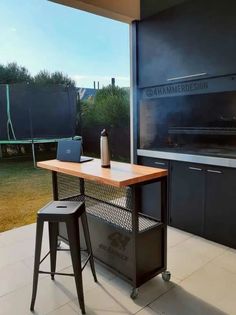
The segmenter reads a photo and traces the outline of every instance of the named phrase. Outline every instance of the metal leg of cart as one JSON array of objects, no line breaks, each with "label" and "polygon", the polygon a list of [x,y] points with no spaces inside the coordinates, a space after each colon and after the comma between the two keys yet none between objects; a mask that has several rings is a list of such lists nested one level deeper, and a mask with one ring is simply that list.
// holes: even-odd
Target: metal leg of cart
[{"label": "metal leg of cart", "polygon": [[137,271],[137,239],[139,231],[139,213],[141,210],[141,200],[140,196],[141,196],[140,186],[138,185],[133,185],[132,187],[131,185],[132,197],[132,233],[133,253],[133,287],[130,296],[133,299],[137,298],[138,294]]},{"label": "metal leg of cart", "polygon": [[162,279],[165,281],[170,281],[171,275],[171,273],[170,272],[166,270],[167,266],[167,177],[163,177],[161,181],[161,219],[164,225],[164,244],[163,249],[164,265],[164,269],[165,269],[162,273]]},{"label": "metal leg of cart", "polygon": [[53,200],[56,201],[58,200],[58,187],[57,176],[57,172],[53,171],[52,172],[52,182],[53,196]]}]

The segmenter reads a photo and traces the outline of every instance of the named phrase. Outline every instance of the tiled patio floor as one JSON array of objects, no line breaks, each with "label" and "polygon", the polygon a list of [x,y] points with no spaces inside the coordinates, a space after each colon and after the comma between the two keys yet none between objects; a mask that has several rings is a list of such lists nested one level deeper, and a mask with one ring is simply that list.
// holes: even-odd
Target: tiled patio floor
[{"label": "tiled patio floor", "polygon": [[[172,274],[172,279],[171,283],[166,283],[158,276],[141,287],[139,297],[134,301],[129,298],[131,287],[97,264],[97,273],[99,284],[94,283],[88,266],[83,275],[87,315],[124,315],[128,314],[147,315],[161,314],[174,315],[211,315],[236,314],[236,251],[169,227],[168,232],[168,268]],[[23,315],[32,314],[29,310],[31,291],[32,271],[35,233],[35,226],[34,224],[0,234],[0,315]],[[80,314],[77,301],[74,280],[70,277],[56,277],[55,282],[51,281],[49,277],[44,275],[40,278],[35,310],[35,314],[42,315],[71,315]],[[68,252],[58,252],[58,270],[67,271],[71,269],[71,260]],[[47,233],[45,233],[44,249],[45,253],[48,247]]]}]

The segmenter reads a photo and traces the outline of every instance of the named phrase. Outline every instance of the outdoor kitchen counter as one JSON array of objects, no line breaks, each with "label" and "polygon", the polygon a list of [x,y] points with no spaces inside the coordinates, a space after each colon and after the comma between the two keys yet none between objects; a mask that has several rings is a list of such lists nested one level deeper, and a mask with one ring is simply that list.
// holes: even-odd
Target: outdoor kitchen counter
[{"label": "outdoor kitchen counter", "polygon": [[[94,160],[83,163],[62,162],[57,160],[37,162],[38,167],[52,171],[53,200],[72,200],[85,201],[94,255],[97,260],[128,282],[132,284],[133,288],[131,296],[135,297],[138,287],[161,272],[164,280],[169,280],[170,274],[166,271],[167,261],[167,181],[168,170],[155,168],[132,164],[112,161],[111,168],[102,168],[100,159],[92,159]],[[142,213],[142,186],[155,182],[161,182],[161,216],[158,220]],[[66,241],[68,237],[62,223],[59,228],[59,238]],[[82,233],[81,235],[81,246],[85,247]]]},{"label": "outdoor kitchen counter", "polygon": [[99,183],[111,185],[117,187],[127,186],[143,182],[149,180],[153,180],[159,178],[163,176],[167,176],[167,170],[149,167],[126,163],[111,161],[111,168],[102,168],[100,159],[93,159],[92,161],[81,163],[62,162],[57,160],[52,160],[40,162],[36,163],[38,167],[82,178],[95,181]]}]

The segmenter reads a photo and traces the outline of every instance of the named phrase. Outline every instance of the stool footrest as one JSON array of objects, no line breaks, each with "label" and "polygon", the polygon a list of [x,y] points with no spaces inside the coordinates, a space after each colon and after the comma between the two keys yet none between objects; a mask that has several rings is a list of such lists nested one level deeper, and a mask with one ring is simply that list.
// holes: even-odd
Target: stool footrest
[{"label": "stool footrest", "polygon": [[[70,251],[69,247],[68,249],[64,248],[63,248],[57,248],[57,251]],[[81,252],[86,252],[89,250],[85,249],[80,249]]]},{"label": "stool footrest", "polygon": [[[74,276],[74,274],[70,274],[58,273],[53,272],[39,271],[39,273],[54,275],[65,275]],[[90,253],[85,261],[83,266],[81,270],[83,271],[89,261],[91,257],[91,255]],[[50,252],[50,250],[42,259],[39,264],[39,265],[49,256]],[[70,251],[70,249],[57,249],[57,251]],[[86,251],[87,253],[87,250],[79,250],[82,251]]]},{"label": "stool footrest", "polygon": [[73,276],[74,278],[74,274],[62,273],[58,272],[54,272],[40,271],[40,269],[38,273],[43,274],[56,275],[69,276]]},{"label": "stool footrest", "polygon": [[50,250],[42,259],[39,264],[39,265],[47,258],[50,253]]},{"label": "stool footrest", "polygon": [[[49,256],[50,252],[50,250],[41,260],[39,264],[40,264]],[[70,251],[70,249],[57,249],[57,251]],[[82,252],[87,252],[87,250],[83,249],[79,250]],[[90,254],[89,257],[86,261],[85,264],[86,265],[88,261],[91,256]]]},{"label": "stool footrest", "polygon": [[64,248],[63,248],[57,248],[57,251],[70,251],[69,247],[68,249]]},{"label": "stool footrest", "polygon": [[89,254],[83,266],[82,267],[82,271],[83,271],[89,261],[91,257],[91,253],[90,256]]}]

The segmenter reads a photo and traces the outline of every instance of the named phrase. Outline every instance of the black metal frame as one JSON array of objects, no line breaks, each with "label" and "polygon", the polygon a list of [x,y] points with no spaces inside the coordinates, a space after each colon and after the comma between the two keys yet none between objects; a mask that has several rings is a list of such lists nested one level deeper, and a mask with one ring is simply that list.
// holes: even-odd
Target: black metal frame
[{"label": "black metal frame", "polygon": [[[107,264],[94,254],[94,258],[100,263],[108,269],[131,284],[135,290],[137,288],[147,281],[159,274],[166,271],[167,265],[167,175],[154,180],[152,180],[129,186],[131,191],[132,207],[131,214],[132,226],[132,230],[130,234],[132,245],[132,275],[129,277],[111,266]],[[138,263],[139,256],[138,255],[140,238],[144,238],[144,242],[147,233],[149,233],[155,232],[160,233],[161,250],[155,254],[161,256],[161,265],[156,266],[156,268],[145,274],[140,274]],[[141,186],[152,183],[154,182],[161,182],[161,219],[160,221],[142,214],[141,204]],[[139,216],[146,218],[149,218],[156,222],[149,230],[148,228],[144,231],[140,231],[139,226]],[[52,172],[53,196],[54,200],[60,200],[58,190],[58,180],[56,172]],[[74,198],[79,198],[86,201],[86,192],[84,179],[79,178],[79,189],[80,195],[71,197],[71,201]],[[94,197],[88,196],[97,202],[101,202],[105,205],[110,203],[103,200],[99,200],[96,196]],[[59,232],[59,236],[62,241],[65,241],[66,237],[61,237]],[[118,209],[123,207],[116,206],[117,210]],[[65,200],[70,200],[70,198],[65,198]],[[147,244],[149,247],[153,245]],[[109,225],[109,222],[105,223]]]},{"label": "black metal frame", "polygon": [[131,160],[133,163],[137,163],[137,159],[138,137],[138,104],[139,96],[140,92],[138,88],[138,22],[134,20],[130,26],[130,44],[131,42],[130,51],[130,62],[131,66],[130,70],[131,84],[131,93],[130,97],[131,109],[131,113],[130,117],[131,121],[131,134],[132,138],[131,145]]}]

